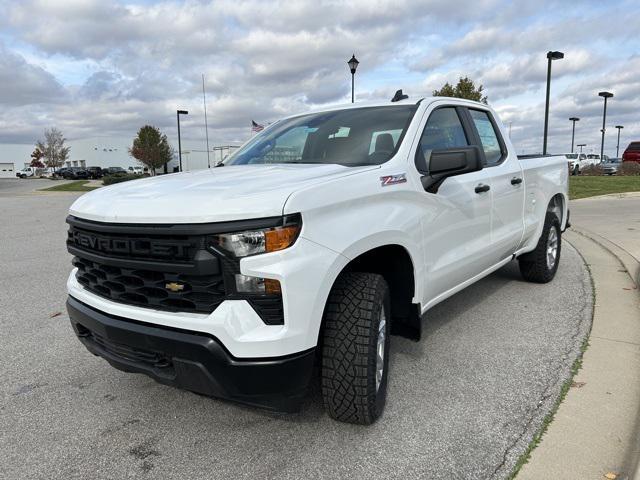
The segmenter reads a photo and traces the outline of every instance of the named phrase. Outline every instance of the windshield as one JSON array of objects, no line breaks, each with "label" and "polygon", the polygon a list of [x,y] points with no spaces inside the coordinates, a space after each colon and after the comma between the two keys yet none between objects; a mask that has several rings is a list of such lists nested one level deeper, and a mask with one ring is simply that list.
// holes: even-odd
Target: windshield
[{"label": "windshield", "polygon": [[565,157],[568,159],[576,159],[578,158],[578,154],[565,154]]},{"label": "windshield", "polygon": [[599,155],[595,154],[591,154],[587,155],[587,158],[590,159],[599,159],[600,157]]},{"label": "windshield", "polygon": [[281,121],[262,132],[224,161],[224,165],[291,163],[330,164],[339,164],[347,166],[372,165],[382,164],[391,158],[398,148],[416,109],[417,105],[399,105],[394,106],[357,108],[305,115]]}]

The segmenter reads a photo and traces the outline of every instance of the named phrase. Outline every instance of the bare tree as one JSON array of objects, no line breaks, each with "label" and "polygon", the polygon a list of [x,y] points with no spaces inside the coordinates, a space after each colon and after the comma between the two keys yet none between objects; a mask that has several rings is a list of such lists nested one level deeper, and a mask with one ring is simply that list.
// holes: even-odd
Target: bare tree
[{"label": "bare tree", "polygon": [[56,169],[63,165],[65,161],[69,158],[70,147],[64,145],[66,140],[63,136],[62,132],[55,127],[50,128],[52,129],[45,129],[44,136],[44,141],[40,140],[36,143],[36,149],[40,151],[45,161],[45,165],[50,168]]}]

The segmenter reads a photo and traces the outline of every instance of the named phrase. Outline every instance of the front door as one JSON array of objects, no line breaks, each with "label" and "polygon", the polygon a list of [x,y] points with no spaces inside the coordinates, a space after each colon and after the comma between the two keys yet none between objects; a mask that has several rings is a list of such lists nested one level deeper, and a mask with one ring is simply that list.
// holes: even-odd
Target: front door
[{"label": "front door", "polygon": [[[423,227],[426,268],[425,294],[424,298],[428,302],[443,294],[492,266],[490,242],[492,193],[490,175],[484,170],[446,178],[435,193],[424,192],[424,204]],[[464,121],[464,110],[459,107],[445,106],[434,109],[429,116],[419,142],[417,154],[425,155],[428,160],[432,150],[469,146],[473,142],[468,121]]]}]

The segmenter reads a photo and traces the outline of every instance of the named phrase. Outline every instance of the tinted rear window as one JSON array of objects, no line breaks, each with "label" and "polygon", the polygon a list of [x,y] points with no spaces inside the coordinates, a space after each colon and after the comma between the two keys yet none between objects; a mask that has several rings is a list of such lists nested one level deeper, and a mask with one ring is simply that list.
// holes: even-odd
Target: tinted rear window
[{"label": "tinted rear window", "polygon": [[640,151],[640,142],[633,142],[628,145],[627,150],[634,151]]}]

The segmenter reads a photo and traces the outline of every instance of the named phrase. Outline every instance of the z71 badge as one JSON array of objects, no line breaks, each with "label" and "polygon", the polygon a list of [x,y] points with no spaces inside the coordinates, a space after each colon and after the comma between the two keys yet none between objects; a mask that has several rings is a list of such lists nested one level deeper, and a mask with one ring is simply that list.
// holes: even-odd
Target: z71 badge
[{"label": "z71 badge", "polygon": [[402,183],[406,183],[407,179],[406,180],[406,176],[405,172],[400,174],[384,176],[380,177],[381,182],[381,186],[388,186]]}]

